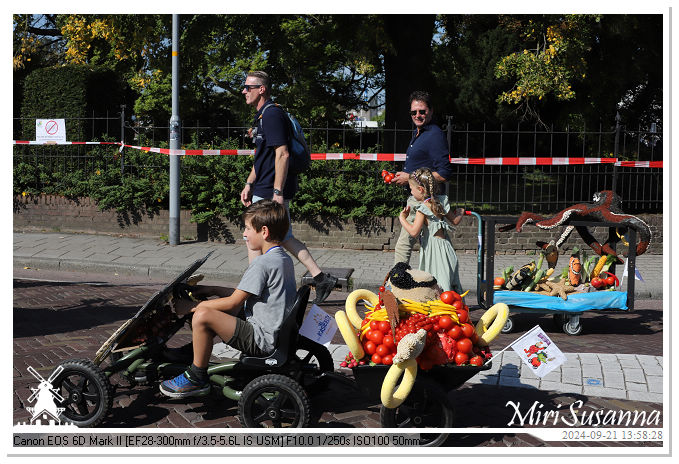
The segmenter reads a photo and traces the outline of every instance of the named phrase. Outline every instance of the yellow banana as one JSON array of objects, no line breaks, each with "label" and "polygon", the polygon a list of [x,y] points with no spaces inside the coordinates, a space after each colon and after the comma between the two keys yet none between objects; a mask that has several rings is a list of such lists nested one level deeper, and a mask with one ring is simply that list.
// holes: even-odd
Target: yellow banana
[{"label": "yellow banana", "polygon": [[363,289],[357,289],[350,293],[345,302],[345,307],[346,315],[351,323],[356,329],[360,329],[363,319],[357,314],[357,302],[361,299],[367,300],[373,308],[379,303],[379,296],[369,290]]},{"label": "yellow banana", "polygon": [[354,356],[355,359],[359,360],[363,358],[365,354],[355,329],[351,324],[345,312],[340,310],[336,312],[335,317],[339,330],[349,349]]},{"label": "yellow banana", "polygon": [[[414,384],[417,373],[417,362],[413,359],[409,359],[401,363],[393,364],[388,371],[384,379],[381,390],[381,402],[387,408],[393,409],[401,405],[405,400],[409,394]],[[397,389],[395,389],[397,382],[403,373],[403,378]]]},{"label": "yellow banana", "polygon": [[505,323],[509,315],[509,309],[507,305],[503,303],[497,303],[488,309],[481,317],[476,326],[476,332],[479,338],[479,345],[486,346],[499,334]]}]

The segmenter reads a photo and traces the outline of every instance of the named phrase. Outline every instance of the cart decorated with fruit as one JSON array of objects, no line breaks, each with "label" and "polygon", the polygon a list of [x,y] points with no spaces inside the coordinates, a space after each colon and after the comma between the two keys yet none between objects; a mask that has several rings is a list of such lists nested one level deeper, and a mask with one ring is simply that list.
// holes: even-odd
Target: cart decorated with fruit
[{"label": "cart decorated with fruit", "polygon": [[[488,309],[476,324],[472,323],[463,296],[453,291],[441,292],[435,284],[428,289],[428,283],[417,278],[433,279],[431,275],[398,266],[393,269],[378,293],[363,289],[353,291],[347,298],[344,311],[338,311],[335,316],[340,331],[350,351],[341,367],[351,368],[357,386],[366,398],[381,402],[380,413],[381,426],[391,428],[451,428],[454,421],[453,410],[448,399],[448,393],[456,389],[481,371],[490,369],[492,355],[489,344],[500,332],[508,315],[508,306],[500,303]],[[421,433],[421,446],[438,446],[445,442],[448,433]],[[395,285],[400,275],[416,276],[411,285],[418,295],[418,300],[407,298],[408,291]],[[359,315],[358,305],[365,307],[364,315]]]},{"label": "cart decorated with fruit", "polygon": [[[630,311],[634,310],[634,298],[636,257],[645,251],[650,241],[650,228],[633,216],[625,215],[609,204],[606,210],[609,214],[598,216],[587,210],[589,204],[573,205],[577,214],[566,215],[561,222],[544,219],[526,212],[520,218],[512,217],[480,216],[472,212],[477,217],[479,231],[477,283],[478,302],[481,307],[488,308],[499,302],[509,305],[511,313],[552,314],[555,326],[570,335],[579,335],[582,331],[581,315],[587,311],[611,312]],[[500,275],[495,272],[495,245],[498,234],[520,232],[523,224],[534,223],[548,232],[558,226],[564,227],[562,231],[555,231],[546,242],[536,241],[537,252],[536,258],[515,268],[510,266],[503,269]],[[564,253],[561,248],[572,231],[577,231],[585,243],[594,250],[588,254],[586,246],[581,248],[577,244]],[[626,264],[629,277],[623,288],[615,274],[615,264]],[[594,227],[608,229],[608,239],[602,246],[588,230]],[[513,329],[514,323],[510,313],[501,333],[510,333]],[[618,242],[629,249],[625,259],[616,252]],[[568,261],[561,266],[557,266],[559,255],[566,257]],[[609,192],[600,192],[595,195],[595,200],[602,194],[613,194]],[[636,247],[637,237],[641,240]],[[565,216],[560,213],[555,218]],[[620,218],[632,218],[624,221]]]}]

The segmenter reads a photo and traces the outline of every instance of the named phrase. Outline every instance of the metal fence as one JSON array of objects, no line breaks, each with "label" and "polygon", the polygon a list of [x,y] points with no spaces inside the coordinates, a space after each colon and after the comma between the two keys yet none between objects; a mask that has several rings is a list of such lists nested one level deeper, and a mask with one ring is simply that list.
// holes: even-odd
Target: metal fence
[{"label": "metal fence", "polygon": [[[455,164],[447,190],[451,203],[475,209],[482,212],[505,213],[527,210],[542,212],[554,211],[578,202],[590,201],[594,192],[609,189],[615,190],[624,198],[623,210],[637,213],[662,212],[662,168],[617,167],[609,164],[546,166],[511,166]],[[606,126],[602,123],[596,128],[557,128],[523,124],[512,127],[472,126],[447,117],[442,127],[447,134],[451,157],[476,158],[503,157],[609,157],[637,161],[662,161],[663,133],[659,123],[646,127],[624,125],[619,118]],[[396,153],[404,153],[411,136],[412,128],[363,128],[347,125],[338,128],[326,126],[304,128],[312,152],[383,153],[386,146],[396,147]],[[168,147],[169,129],[168,125],[140,124],[125,119],[124,111],[116,116],[89,117],[86,132],[95,140],[123,141],[131,145]],[[97,168],[90,154],[93,146],[14,146],[14,163],[22,161],[43,166],[51,170],[68,170],[81,169],[91,172]],[[182,143],[197,148],[253,148],[244,126],[206,126],[197,121],[185,121],[182,127]],[[123,172],[133,175],[141,167],[129,164],[124,156],[112,156],[105,162],[118,164]],[[315,169],[314,175],[333,175],[342,168]],[[149,154],[147,168],[152,167],[160,155]],[[15,120],[15,138],[22,120]],[[392,169],[400,169],[402,163],[392,163]],[[110,153],[117,153],[118,147],[109,147]],[[400,194],[393,202],[403,202]],[[372,162],[365,161],[368,170]]]}]

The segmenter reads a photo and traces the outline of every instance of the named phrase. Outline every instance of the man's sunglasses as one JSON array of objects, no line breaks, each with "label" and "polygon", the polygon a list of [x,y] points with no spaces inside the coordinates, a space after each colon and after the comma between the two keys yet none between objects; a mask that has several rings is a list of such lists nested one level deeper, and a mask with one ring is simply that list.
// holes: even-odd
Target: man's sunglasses
[{"label": "man's sunglasses", "polygon": [[410,111],[410,115],[413,116],[417,115],[419,111],[420,116],[421,115],[426,115],[427,111],[428,110],[424,110],[420,109],[421,110],[414,110]]},{"label": "man's sunglasses", "polygon": [[247,91],[249,91],[254,88],[258,88],[264,86],[261,84],[249,84],[251,85],[245,84],[244,87]]}]

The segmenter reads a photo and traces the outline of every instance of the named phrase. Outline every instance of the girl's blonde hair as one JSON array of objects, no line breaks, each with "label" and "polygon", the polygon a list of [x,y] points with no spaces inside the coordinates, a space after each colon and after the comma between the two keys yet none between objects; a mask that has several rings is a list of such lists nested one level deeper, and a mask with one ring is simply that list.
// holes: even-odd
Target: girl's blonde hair
[{"label": "girl's blonde hair", "polygon": [[439,218],[445,215],[442,205],[436,199],[435,195],[438,191],[438,182],[434,177],[432,171],[428,168],[419,168],[410,174],[410,178],[418,185],[424,189],[424,196],[431,199],[430,208],[433,213]]}]

